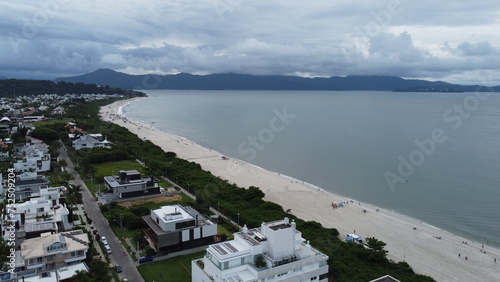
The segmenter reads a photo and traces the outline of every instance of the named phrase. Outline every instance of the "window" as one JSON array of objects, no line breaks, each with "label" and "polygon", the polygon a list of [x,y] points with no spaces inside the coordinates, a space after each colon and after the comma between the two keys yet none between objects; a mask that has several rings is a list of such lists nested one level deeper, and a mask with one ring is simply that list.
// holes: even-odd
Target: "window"
[{"label": "window", "polygon": [[194,226],[195,225],[195,221],[193,220],[189,221],[188,221],[176,223],[176,229],[182,229],[188,227]]},{"label": "window", "polygon": [[43,262],[43,257],[38,257],[37,259],[37,263],[39,263]]}]

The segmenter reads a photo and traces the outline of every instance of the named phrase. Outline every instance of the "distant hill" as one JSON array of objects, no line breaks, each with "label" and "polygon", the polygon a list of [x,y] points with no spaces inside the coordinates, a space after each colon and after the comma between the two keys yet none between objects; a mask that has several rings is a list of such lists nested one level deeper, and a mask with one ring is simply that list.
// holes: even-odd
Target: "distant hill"
[{"label": "distant hill", "polygon": [[183,73],[172,75],[131,75],[114,71],[110,69],[100,69],[93,72],[77,76],[57,78],[53,81],[79,82],[105,85],[127,89],[183,89],[206,90],[368,90],[391,91],[411,91],[460,92],[464,91],[469,92],[478,91],[500,91],[500,86],[487,89],[478,85],[460,85],[452,84],[441,81],[432,81],[408,79],[392,76],[363,76],[353,75],[344,77],[316,78],[307,78],[294,76],[272,75],[253,75],[230,73],[202,75],[195,75]]},{"label": "distant hill", "polygon": [[68,82],[56,82],[48,80],[9,79],[0,80],[0,97],[7,97],[15,95],[21,96],[30,95],[53,94],[57,94],[61,95],[68,94],[116,94],[130,97],[145,96],[145,93],[106,86],[99,86],[95,84],[76,83]]}]

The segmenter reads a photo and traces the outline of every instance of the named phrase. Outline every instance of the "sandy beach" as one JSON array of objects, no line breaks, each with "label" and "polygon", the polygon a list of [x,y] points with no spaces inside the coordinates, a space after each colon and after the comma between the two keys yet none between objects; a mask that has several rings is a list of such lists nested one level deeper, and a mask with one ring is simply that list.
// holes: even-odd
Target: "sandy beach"
[{"label": "sandy beach", "polygon": [[[241,187],[258,186],[266,195],[265,199],[281,205],[285,210],[290,209],[292,214],[305,220],[319,221],[323,226],[336,228],[344,240],[345,234],[354,232],[363,237],[374,237],[387,243],[388,257],[395,261],[407,261],[416,273],[432,276],[436,281],[500,281],[500,249],[469,240],[403,215],[351,199],[335,195],[297,180],[280,175],[232,158],[224,159],[221,154],[203,147],[183,138],[128,119],[121,115],[120,108],[134,99],[119,101],[102,108],[100,114],[102,119],[127,128],[142,139],[148,139],[166,151],[175,152],[178,157],[199,163],[206,170]],[[346,203],[341,207],[333,208],[332,203]]]}]

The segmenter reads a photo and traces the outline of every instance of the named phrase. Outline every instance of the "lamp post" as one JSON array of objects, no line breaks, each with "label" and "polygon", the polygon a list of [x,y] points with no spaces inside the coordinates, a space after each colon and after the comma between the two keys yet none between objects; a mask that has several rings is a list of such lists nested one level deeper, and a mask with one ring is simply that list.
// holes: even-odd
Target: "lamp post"
[{"label": "lamp post", "polygon": [[218,207],[217,212],[217,223],[218,223],[220,215],[220,205],[219,204],[221,203],[217,202]]},{"label": "lamp post", "polygon": [[238,227],[239,225],[239,218],[240,214],[238,212],[238,219],[237,223],[238,221]]}]

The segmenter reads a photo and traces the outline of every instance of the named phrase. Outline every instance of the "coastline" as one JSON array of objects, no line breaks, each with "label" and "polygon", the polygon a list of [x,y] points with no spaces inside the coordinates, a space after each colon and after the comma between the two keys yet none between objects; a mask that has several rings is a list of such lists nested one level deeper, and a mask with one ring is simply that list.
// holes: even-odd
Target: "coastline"
[{"label": "coastline", "polygon": [[[482,243],[474,242],[407,216],[371,205],[333,194],[313,185],[259,167],[242,161],[231,158],[224,160],[219,152],[205,148],[180,136],[161,131],[151,126],[130,120],[122,115],[121,108],[128,103],[142,98],[119,101],[101,108],[100,114],[102,119],[127,128],[142,139],[146,138],[166,151],[173,151],[181,158],[199,163],[204,169],[221,178],[242,187],[257,186],[266,194],[265,199],[281,205],[285,210],[290,209],[292,214],[305,220],[319,221],[323,226],[336,228],[344,239],[345,234],[354,232],[364,237],[374,237],[385,242],[389,260],[408,262],[416,273],[428,275],[439,281],[495,281],[500,273],[500,263],[494,263],[494,258],[500,259],[500,250],[489,246],[484,246],[485,253],[481,252]],[[332,209],[333,202],[348,202],[343,207]]]}]

